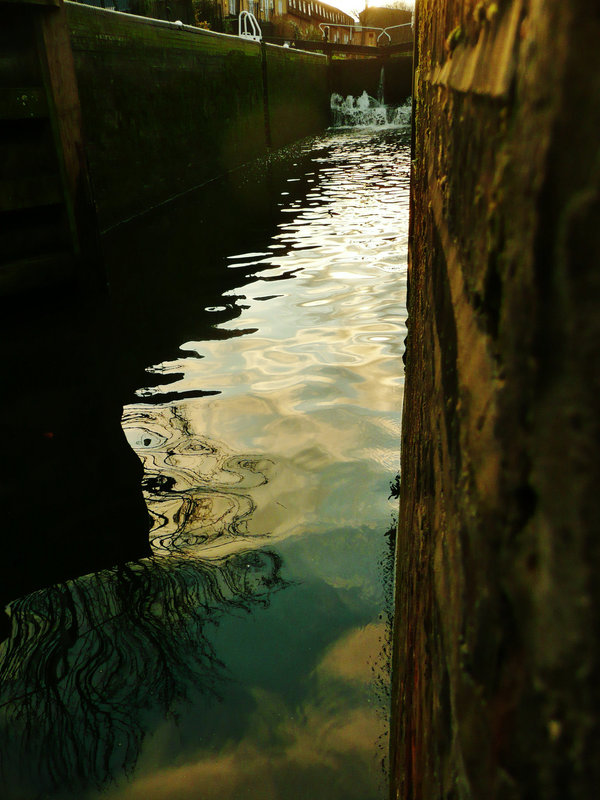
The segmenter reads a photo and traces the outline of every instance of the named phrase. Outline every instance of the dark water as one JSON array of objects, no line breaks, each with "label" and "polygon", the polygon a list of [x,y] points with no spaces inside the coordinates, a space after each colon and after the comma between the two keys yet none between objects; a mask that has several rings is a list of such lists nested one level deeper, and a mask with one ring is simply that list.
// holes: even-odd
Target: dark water
[{"label": "dark water", "polygon": [[[57,798],[275,800],[379,800],[386,797],[387,649],[389,601],[389,531],[395,505],[389,489],[398,471],[405,303],[409,152],[404,128],[334,131],[277,156],[267,166],[215,189],[215,202],[194,198],[108,240],[113,254],[113,288],[122,303],[122,358],[137,390],[123,414],[124,433],[144,464],[144,492],[152,518],[152,557],[87,575],[30,594],[11,603],[12,634],[1,646],[0,744],[3,798]],[[143,385],[140,367],[153,363]]]}]

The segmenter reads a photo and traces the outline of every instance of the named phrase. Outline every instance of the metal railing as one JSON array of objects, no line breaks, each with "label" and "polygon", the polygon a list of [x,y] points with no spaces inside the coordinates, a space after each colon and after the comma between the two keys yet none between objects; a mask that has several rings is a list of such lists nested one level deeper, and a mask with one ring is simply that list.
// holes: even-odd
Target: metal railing
[{"label": "metal railing", "polygon": [[388,31],[406,27],[412,27],[412,22],[408,22],[410,23],[405,23],[384,28],[377,38],[377,42],[379,43],[379,40],[383,34],[386,34],[388,38],[388,43],[391,43],[391,38]]},{"label": "metal railing", "polygon": [[359,24],[351,25],[347,24],[329,23],[319,23],[319,28],[323,34],[323,36],[327,41],[329,34],[325,35],[325,30],[329,31],[332,28],[349,28],[351,31],[351,35],[354,30],[370,30],[377,31],[375,30],[383,31],[384,29],[379,27],[367,26],[362,26]]},{"label": "metal railing", "polygon": [[258,42],[262,41],[262,32],[259,24],[254,14],[248,11],[242,11],[239,16],[238,23],[238,36],[249,39]]},{"label": "metal railing", "polygon": [[354,25],[331,23],[320,23],[319,28],[323,34],[323,39],[329,40],[329,33],[325,34],[325,30],[329,31],[332,28],[349,28],[351,31],[351,36],[354,31],[380,31],[376,41],[377,41],[378,45],[380,40],[383,35],[387,36],[388,42],[385,44],[390,44],[392,40],[388,31],[400,28],[412,26],[412,22],[391,26],[384,28],[373,26],[365,26],[358,24]]}]

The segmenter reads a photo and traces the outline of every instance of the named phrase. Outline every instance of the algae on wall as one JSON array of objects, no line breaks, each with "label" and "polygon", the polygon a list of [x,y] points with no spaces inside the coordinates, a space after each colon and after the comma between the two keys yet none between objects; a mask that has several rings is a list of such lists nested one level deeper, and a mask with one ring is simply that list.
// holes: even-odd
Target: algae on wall
[{"label": "algae on wall", "polygon": [[191,29],[155,20],[145,20],[73,3],[66,3],[81,102],[88,155],[101,227],[106,229],[194,187],[198,187],[266,153],[273,142],[277,147],[325,128],[329,120],[327,66],[326,56],[294,52],[200,29]]}]

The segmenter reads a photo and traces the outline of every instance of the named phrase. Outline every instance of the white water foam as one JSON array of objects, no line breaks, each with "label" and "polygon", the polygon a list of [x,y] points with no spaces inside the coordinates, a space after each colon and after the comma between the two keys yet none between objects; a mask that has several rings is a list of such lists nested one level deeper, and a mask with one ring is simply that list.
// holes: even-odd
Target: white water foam
[{"label": "white water foam", "polygon": [[365,90],[358,98],[348,94],[346,98],[336,93],[331,94],[330,104],[334,127],[404,127],[410,125],[412,101],[410,97],[401,107],[386,106],[382,101],[369,96]]}]

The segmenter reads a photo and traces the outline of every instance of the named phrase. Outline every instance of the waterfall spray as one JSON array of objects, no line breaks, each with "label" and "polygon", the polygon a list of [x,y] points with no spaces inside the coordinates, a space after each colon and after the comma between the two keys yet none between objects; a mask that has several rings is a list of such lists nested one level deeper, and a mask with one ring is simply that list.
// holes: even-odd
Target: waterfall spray
[{"label": "waterfall spray", "polygon": [[411,101],[409,97],[403,106],[395,107],[387,107],[383,102],[383,95],[384,73],[382,68],[378,93],[381,99],[376,99],[368,95],[366,91],[356,98],[350,94],[345,98],[335,93],[331,95],[330,105],[332,112],[333,127],[363,127],[404,126],[410,123],[411,109]]}]

